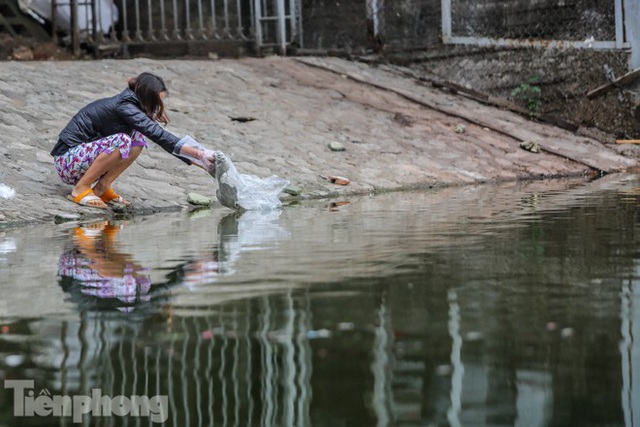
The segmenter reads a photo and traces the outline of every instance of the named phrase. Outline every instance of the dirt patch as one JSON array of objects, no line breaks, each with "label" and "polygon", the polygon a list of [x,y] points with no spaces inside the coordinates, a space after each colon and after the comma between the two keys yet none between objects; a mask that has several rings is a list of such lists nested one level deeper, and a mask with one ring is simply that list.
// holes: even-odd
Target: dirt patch
[{"label": "dirt patch", "polygon": [[34,38],[21,36],[15,37],[5,33],[0,33],[0,61],[9,61],[14,60],[21,61],[38,60],[36,61],[49,60],[66,60],[73,59],[71,52],[67,49],[58,45],[52,41],[42,41]]}]

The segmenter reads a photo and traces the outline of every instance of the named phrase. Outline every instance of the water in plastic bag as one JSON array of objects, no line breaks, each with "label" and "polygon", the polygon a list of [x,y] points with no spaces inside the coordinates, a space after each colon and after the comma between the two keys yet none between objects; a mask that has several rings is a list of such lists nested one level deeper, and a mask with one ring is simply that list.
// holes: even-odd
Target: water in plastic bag
[{"label": "water in plastic bag", "polygon": [[279,196],[288,184],[288,180],[273,175],[266,178],[260,178],[254,175],[243,174],[239,172],[231,160],[222,151],[215,151],[215,168],[211,171],[218,184],[216,195],[219,202],[224,206],[232,209],[257,210],[273,210],[281,207]]}]

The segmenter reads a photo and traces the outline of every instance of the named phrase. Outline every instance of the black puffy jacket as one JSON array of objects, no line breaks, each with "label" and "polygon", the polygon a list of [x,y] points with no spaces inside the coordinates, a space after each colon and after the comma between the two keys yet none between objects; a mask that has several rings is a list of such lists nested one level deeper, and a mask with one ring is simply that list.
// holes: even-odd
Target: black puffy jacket
[{"label": "black puffy jacket", "polygon": [[[156,143],[169,153],[173,153],[179,143],[180,139],[164,129],[157,123],[148,117],[142,110],[137,95],[131,89],[127,89],[115,96],[94,101],[84,107],[75,115],[61,132],[57,143],[51,151],[52,156],[58,156],[65,153],[71,148],[81,144],[92,142],[105,137],[119,133],[131,134],[133,130],[137,130],[152,141]],[[191,163],[183,158],[176,156],[187,163]]]}]

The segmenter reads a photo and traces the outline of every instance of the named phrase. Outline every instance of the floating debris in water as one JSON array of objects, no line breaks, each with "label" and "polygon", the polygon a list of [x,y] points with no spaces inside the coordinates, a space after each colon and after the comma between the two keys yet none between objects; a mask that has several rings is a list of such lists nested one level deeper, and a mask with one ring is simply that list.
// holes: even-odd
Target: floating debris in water
[{"label": "floating debris in water", "polygon": [[340,322],[338,325],[338,330],[344,331],[348,330],[352,330],[355,329],[355,324],[352,322]]},{"label": "floating debris in water", "polygon": [[24,360],[25,359],[23,355],[7,355],[9,356],[5,356],[4,361],[7,366],[12,367],[16,367],[22,364]]},{"label": "floating debris in water", "polygon": [[569,338],[573,336],[574,335],[574,331],[573,328],[568,327],[562,329],[560,335],[564,338]]},{"label": "floating debris in water", "polygon": [[332,202],[330,205],[330,211],[338,211],[342,206],[346,206],[350,204],[350,202],[346,201],[341,201],[337,202]]},{"label": "floating debris in water", "polygon": [[438,376],[446,376],[451,374],[453,370],[453,369],[451,365],[440,365],[435,368],[435,374]]},{"label": "floating debris in water", "polygon": [[14,197],[16,192],[15,191],[12,187],[0,183],[0,198],[10,199]]},{"label": "floating debris in water", "polygon": [[0,243],[0,255],[13,253],[17,250],[17,245],[14,239],[8,238]]},{"label": "floating debris in water", "polygon": [[482,332],[476,331],[470,331],[466,333],[465,338],[468,341],[477,341],[482,339],[484,337],[483,336]]},{"label": "floating debris in water", "polygon": [[326,329],[321,329],[317,330],[311,330],[307,331],[307,338],[310,339],[327,338],[331,337],[332,334],[330,330]]}]

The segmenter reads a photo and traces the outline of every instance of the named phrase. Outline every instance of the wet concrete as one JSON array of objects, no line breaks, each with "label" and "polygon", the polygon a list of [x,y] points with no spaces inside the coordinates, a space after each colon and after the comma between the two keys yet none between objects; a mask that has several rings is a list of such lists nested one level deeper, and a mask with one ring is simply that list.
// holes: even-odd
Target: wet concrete
[{"label": "wet concrete", "polygon": [[[265,177],[273,174],[287,179],[300,190],[300,196],[282,195],[285,200],[296,198],[320,198],[439,186],[566,176],[591,176],[602,170],[613,174],[637,167],[636,147],[617,147],[546,124],[533,122],[516,114],[426,86],[392,70],[338,59],[272,57],[213,61],[133,59],[129,60],[13,62],[0,62],[0,183],[15,189],[14,198],[0,198],[0,227],[83,217],[111,216],[111,212],[81,207],[65,199],[72,189],[57,178],[49,152],[62,128],[79,108],[96,98],[110,96],[123,90],[128,78],[146,70],[164,76],[170,91],[167,103],[171,122],[166,129],[179,136],[190,134],[205,146],[225,152],[241,172]],[[114,184],[115,189],[133,203],[131,213],[141,214],[189,208],[187,194],[195,192],[215,199],[216,182],[199,168],[186,166],[152,143],[133,166]],[[536,153],[520,148],[524,142],[537,143],[541,151]],[[351,183],[343,186],[330,181],[329,176],[347,177]],[[333,151],[329,146],[333,142],[341,143],[345,151]],[[227,209],[214,202],[212,209]]]}]

